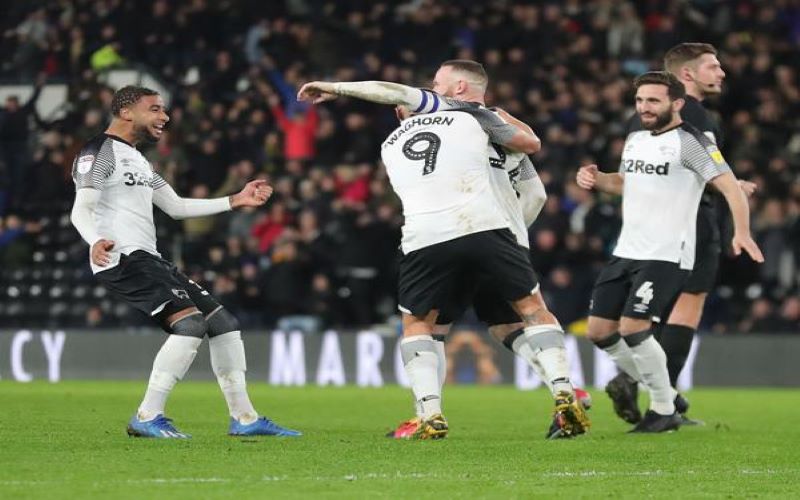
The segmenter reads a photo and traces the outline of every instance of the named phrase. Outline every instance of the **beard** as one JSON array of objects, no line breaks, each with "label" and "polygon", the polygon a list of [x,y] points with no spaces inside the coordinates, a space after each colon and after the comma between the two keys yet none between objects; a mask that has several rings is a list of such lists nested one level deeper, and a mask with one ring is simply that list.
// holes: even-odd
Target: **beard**
[{"label": "beard", "polygon": [[160,137],[151,134],[147,126],[143,125],[134,125],[133,133],[137,141],[138,142],[142,142],[155,143],[159,141]]},{"label": "beard", "polygon": [[640,114],[640,119],[642,123],[643,128],[647,130],[658,130],[663,128],[671,122],[672,116],[672,109],[671,106],[668,110],[661,114],[657,114],[655,119],[652,123],[648,124],[641,120],[642,116]]}]

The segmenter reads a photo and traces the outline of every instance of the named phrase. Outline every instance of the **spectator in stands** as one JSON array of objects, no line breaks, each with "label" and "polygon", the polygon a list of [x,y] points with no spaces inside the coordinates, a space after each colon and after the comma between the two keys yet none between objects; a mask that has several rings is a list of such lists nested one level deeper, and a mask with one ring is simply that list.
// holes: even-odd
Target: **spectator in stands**
[{"label": "spectator in stands", "polygon": [[[24,105],[20,105],[19,96],[13,95],[6,98],[5,105],[0,113],[0,161],[4,167],[0,172],[0,176],[7,180],[7,184],[1,188],[10,198],[12,208],[19,204],[20,194],[24,191],[28,167],[31,162],[29,143],[29,137],[32,124],[31,119],[37,117],[35,105],[40,95],[45,82],[44,76],[40,76],[35,85],[32,94]],[[0,205],[0,214],[4,212],[4,207]],[[33,17],[38,19],[40,10]]]},{"label": "spectator in stands", "polygon": [[[709,327],[731,331],[744,321],[748,330],[791,319],[800,279],[800,131],[794,118],[800,110],[800,85],[797,72],[797,11],[761,3],[716,2],[707,17],[696,16],[697,2],[526,2],[450,2],[446,8],[436,2],[332,2],[323,16],[301,2],[229,2],[144,0],[140,2],[75,2],[13,2],[0,18],[0,76],[28,84],[41,71],[68,85],[65,115],[52,123],[34,122],[33,105],[7,101],[0,120],[0,184],[12,180],[17,187],[26,173],[42,181],[33,188],[31,202],[15,208],[22,221],[61,217],[60,205],[71,205],[72,187],[65,177],[46,173],[70,170],[76,147],[104,128],[111,94],[92,67],[92,56],[108,44],[131,65],[145,64],[152,76],[171,83],[171,119],[166,137],[146,154],[158,172],[171,179],[182,193],[206,189],[211,193],[249,177],[267,178],[276,188],[275,207],[232,213],[215,225],[159,224],[166,253],[182,248],[184,263],[202,262],[212,246],[220,256],[221,270],[214,275],[190,274],[210,287],[236,288],[234,299],[255,327],[265,321],[257,312],[267,301],[264,279],[281,283],[291,266],[269,267],[279,240],[293,243],[296,259],[309,268],[295,277],[309,306],[303,313],[317,314],[333,325],[383,321],[392,314],[394,249],[401,221],[378,154],[381,141],[397,124],[392,110],[342,99],[321,107],[300,106],[294,99],[297,83],[322,75],[341,80],[379,79],[426,86],[438,62],[458,55],[483,61],[492,76],[489,101],[525,119],[544,139],[543,149],[533,160],[551,198],[530,234],[544,292],[558,298],[569,295],[563,315],[574,316],[573,304],[589,302],[584,283],[593,281],[596,265],[610,251],[620,229],[618,199],[572,190],[570,165],[596,163],[615,170],[624,142],[624,124],[633,111],[629,99],[631,75],[659,66],[664,47],[673,46],[675,38],[715,43],[727,75],[724,94],[709,105],[719,115],[728,147],[723,152],[739,175],[760,185],[754,208],[754,229],[770,257],[761,269],[725,256],[719,276],[726,294],[708,298],[716,312]],[[58,242],[77,271],[86,263],[75,242]],[[760,289],[766,301],[752,305],[745,291]],[[31,265],[31,253],[18,252],[15,265]],[[50,251],[57,238],[48,232],[40,245]],[[105,317],[115,325],[130,318],[117,318],[108,307]],[[29,244],[34,233],[25,233],[13,242]],[[0,185],[17,198],[21,191]],[[278,256],[293,254],[281,246]]]},{"label": "spectator in stands", "polygon": [[318,120],[318,113],[316,107],[311,106],[304,112],[297,112],[291,116],[287,116],[278,97],[274,95],[269,99],[270,110],[283,134],[283,158],[288,161],[297,160],[309,160],[315,155],[315,139]]}]

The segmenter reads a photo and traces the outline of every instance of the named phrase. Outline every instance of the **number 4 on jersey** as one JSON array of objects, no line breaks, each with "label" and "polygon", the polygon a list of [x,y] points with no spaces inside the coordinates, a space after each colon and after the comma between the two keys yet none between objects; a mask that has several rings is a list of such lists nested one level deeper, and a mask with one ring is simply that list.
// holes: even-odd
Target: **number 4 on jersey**
[{"label": "number 4 on jersey", "polygon": [[[437,155],[441,145],[441,139],[435,133],[429,132],[421,132],[414,135],[403,145],[402,150],[403,154],[408,158],[412,160],[424,160],[423,176],[431,173],[435,170]],[[413,146],[422,141],[427,141],[427,147],[420,150],[415,150]]]},{"label": "number 4 on jersey", "polygon": [[641,299],[642,304],[649,305],[650,301],[653,299],[654,295],[653,286],[652,288],[653,282],[651,281],[645,281],[637,290],[635,293],[636,297]]}]

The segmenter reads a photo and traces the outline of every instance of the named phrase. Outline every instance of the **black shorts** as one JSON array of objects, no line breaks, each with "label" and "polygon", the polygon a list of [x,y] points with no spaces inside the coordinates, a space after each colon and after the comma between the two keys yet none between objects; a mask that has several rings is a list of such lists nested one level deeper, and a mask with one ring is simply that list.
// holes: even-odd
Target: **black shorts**
[{"label": "black shorts", "polygon": [[710,292],[716,283],[721,251],[720,232],[716,208],[712,205],[702,203],[698,210],[696,252],[694,267],[681,292],[696,294]]},{"label": "black shorts", "polygon": [[673,305],[679,294],[688,276],[689,271],[680,269],[679,264],[662,261],[641,261],[614,257],[601,272],[593,288],[590,315],[617,321],[623,316],[660,322]]},{"label": "black shorts", "polygon": [[523,321],[508,301],[500,299],[497,295],[486,291],[484,287],[479,286],[476,292],[460,297],[455,297],[453,302],[442,308],[437,320],[437,324],[444,325],[452,323],[462,316],[471,305],[478,320],[491,326],[517,323]]},{"label": "black shorts", "polygon": [[177,269],[175,265],[160,257],[138,249],[129,255],[121,254],[119,264],[113,268],[96,274],[97,279],[113,294],[135,308],[154,318],[168,332],[164,319],[174,313],[190,307],[197,307],[205,316],[221,306],[212,295]]},{"label": "black shorts", "polygon": [[399,267],[398,292],[399,310],[420,317],[426,316],[431,310],[441,310],[452,307],[454,298],[464,296],[464,287],[474,290],[473,284],[480,283],[483,290],[496,296],[498,300],[506,302],[518,300],[532,293],[538,283],[529,260],[527,249],[520,247],[509,229],[500,229],[475,233],[413,251],[401,257]]}]

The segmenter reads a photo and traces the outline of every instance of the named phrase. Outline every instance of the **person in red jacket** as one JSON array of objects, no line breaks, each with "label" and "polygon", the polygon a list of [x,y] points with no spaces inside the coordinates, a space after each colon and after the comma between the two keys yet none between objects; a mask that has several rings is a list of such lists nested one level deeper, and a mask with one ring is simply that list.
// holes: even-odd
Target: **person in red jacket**
[{"label": "person in red jacket", "polygon": [[275,241],[279,238],[286,228],[290,221],[290,217],[286,210],[286,206],[280,202],[276,202],[271,205],[269,212],[262,217],[251,229],[251,233],[258,241],[258,247],[260,252],[265,253],[269,251]]},{"label": "person in red jacket", "polygon": [[315,152],[315,134],[319,118],[315,107],[311,106],[307,107],[305,113],[296,112],[289,118],[286,113],[278,96],[273,95],[269,100],[270,109],[280,129],[284,135],[284,154],[285,160],[306,160],[312,158]]}]

